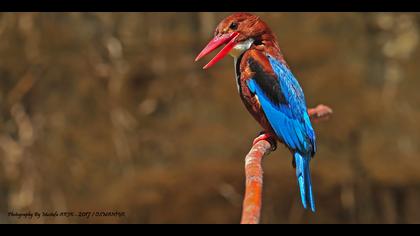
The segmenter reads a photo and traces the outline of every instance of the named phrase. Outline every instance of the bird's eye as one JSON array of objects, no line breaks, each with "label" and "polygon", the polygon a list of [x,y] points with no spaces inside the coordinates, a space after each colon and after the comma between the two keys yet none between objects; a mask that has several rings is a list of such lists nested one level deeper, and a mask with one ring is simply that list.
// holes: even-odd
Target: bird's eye
[{"label": "bird's eye", "polygon": [[236,22],[232,22],[230,26],[229,27],[230,29],[235,30],[237,29],[238,25]]}]

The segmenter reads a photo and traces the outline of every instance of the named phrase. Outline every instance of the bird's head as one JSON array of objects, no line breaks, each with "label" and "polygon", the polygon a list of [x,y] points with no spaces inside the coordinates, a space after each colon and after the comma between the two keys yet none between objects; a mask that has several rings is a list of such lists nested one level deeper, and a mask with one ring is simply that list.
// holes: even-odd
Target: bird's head
[{"label": "bird's head", "polygon": [[228,54],[234,57],[238,57],[253,45],[258,45],[262,44],[264,40],[273,37],[269,28],[259,17],[248,13],[236,13],[229,16],[220,22],[215,31],[214,37],[200,53],[196,58],[195,61],[197,61],[222,45],[226,44],[224,48],[206,65],[202,69],[206,69],[212,66]]}]

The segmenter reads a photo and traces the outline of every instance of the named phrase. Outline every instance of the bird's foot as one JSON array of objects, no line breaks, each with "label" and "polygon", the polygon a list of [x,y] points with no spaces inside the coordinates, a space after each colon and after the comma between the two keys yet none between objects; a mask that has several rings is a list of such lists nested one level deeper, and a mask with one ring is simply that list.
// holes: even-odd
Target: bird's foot
[{"label": "bird's foot", "polygon": [[261,132],[260,132],[259,136],[254,139],[253,144],[254,145],[259,142],[259,141],[264,140],[268,141],[271,145],[272,149],[272,151],[275,151],[277,147],[276,137],[273,135],[269,133],[263,131]]}]

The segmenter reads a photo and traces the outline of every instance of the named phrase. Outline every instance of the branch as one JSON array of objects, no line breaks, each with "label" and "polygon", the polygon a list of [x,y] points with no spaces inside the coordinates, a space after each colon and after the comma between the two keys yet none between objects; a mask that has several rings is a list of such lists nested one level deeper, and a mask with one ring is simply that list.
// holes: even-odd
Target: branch
[{"label": "branch", "polygon": [[265,140],[261,140],[254,145],[248,154],[245,159],[246,188],[244,201],[243,204],[243,208],[241,224],[258,224],[260,219],[260,215],[262,200],[263,174],[262,166],[261,164],[263,157],[271,152],[272,148],[270,143]]},{"label": "branch", "polygon": [[318,107],[308,109],[308,113],[312,121],[313,121],[316,123],[320,121],[324,121],[329,119],[331,116],[333,112],[333,110],[329,107],[322,104],[321,104],[317,106]]},{"label": "branch", "polygon": [[[260,140],[259,142],[255,143],[245,158],[245,172],[246,178],[245,195],[243,204],[241,224],[257,224],[260,222],[260,218],[262,202],[263,178],[262,159],[271,152],[273,148],[269,142],[265,140]],[[321,104],[314,108],[308,109],[308,113],[312,121],[317,122],[329,119],[333,112],[332,109],[327,106]]]}]

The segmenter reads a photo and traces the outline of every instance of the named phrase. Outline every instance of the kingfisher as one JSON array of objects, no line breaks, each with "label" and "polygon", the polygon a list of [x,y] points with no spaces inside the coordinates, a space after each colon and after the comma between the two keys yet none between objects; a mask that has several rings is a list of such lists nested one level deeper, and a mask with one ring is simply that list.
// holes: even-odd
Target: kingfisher
[{"label": "kingfisher", "polygon": [[235,79],[240,97],[246,108],[264,130],[254,140],[253,145],[262,140],[269,141],[275,151],[278,142],[282,143],[288,148],[292,155],[292,165],[296,170],[297,179],[302,205],[306,210],[308,206],[315,213],[315,202],[312,187],[310,169],[310,162],[316,151],[316,138],[307,109],[303,90],[286,62],[278,44],[275,36],[266,23],[257,16],[249,13],[236,13],[227,17],[219,23],[214,33],[214,37],[197,56],[195,61],[197,61],[223,45],[221,51],[202,69],[207,69],[214,65],[228,54],[232,56],[234,60]]}]

